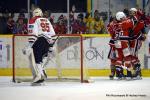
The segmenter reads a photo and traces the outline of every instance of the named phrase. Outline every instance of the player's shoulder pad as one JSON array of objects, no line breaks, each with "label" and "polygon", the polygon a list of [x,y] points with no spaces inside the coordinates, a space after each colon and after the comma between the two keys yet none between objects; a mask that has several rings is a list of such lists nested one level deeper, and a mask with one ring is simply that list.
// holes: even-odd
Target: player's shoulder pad
[{"label": "player's shoulder pad", "polygon": [[50,21],[46,18],[41,17],[43,18],[38,18],[38,20],[40,20],[42,22],[46,22]]},{"label": "player's shoulder pad", "polygon": [[39,18],[41,17],[36,17],[38,16],[34,17],[29,20],[29,24],[31,24],[35,23],[35,21]]}]

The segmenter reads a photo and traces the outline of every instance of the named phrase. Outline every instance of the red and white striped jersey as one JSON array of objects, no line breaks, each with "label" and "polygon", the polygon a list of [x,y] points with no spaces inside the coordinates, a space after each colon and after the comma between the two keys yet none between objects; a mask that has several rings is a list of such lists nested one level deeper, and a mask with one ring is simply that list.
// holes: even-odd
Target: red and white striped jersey
[{"label": "red and white striped jersey", "polygon": [[39,16],[35,16],[37,17],[34,17],[29,20],[28,27],[28,33],[31,35],[33,35],[33,37],[29,38],[29,42],[34,42],[37,38],[38,37],[44,37],[48,40],[52,37],[50,36],[54,36],[55,35],[55,31],[54,31],[53,27],[50,22],[47,18],[43,18]]}]

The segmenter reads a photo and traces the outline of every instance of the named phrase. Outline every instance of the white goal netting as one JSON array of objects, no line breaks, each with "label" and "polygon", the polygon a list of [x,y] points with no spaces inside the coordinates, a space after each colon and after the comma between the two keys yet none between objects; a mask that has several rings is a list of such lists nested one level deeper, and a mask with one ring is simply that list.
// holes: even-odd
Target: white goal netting
[{"label": "white goal netting", "polygon": [[[46,65],[46,71],[49,79],[52,80],[52,79],[61,80],[65,79],[70,80],[79,80],[82,82],[88,79],[88,72],[84,66],[83,68],[83,55],[81,35],[60,35],[56,42],[54,46],[54,52],[51,53],[49,61]],[[22,50],[24,47],[28,42],[28,35],[15,35],[14,38],[13,43],[14,41],[13,49],[14,47],[14,52],[13,71],[13,80],[15,81],[20,80],[27,81],[25,80],[30,80],[32,79],[32,75],[30,70],[30,66],[28,58],[26,55],[23,55]]]}]

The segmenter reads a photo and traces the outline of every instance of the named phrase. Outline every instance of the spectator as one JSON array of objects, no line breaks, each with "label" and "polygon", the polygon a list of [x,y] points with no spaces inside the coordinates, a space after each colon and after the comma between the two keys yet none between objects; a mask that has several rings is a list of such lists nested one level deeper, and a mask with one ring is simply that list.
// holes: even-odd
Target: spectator
[{"label": "spectator", "polygon": [[12,34],[13,32],[15,22],[14,21],[12,17],[9,17],[7,21],[7,22],[6,26],[7,24],[6,29],[6,34]]},{"label": "spectator", "polygon": [[99,34],[99,33],[103,33],[104,31],[104,23],[101,15],[100,17],[98,12],[96,15],[95,13],[94,20],[94,33]]},{"label": "spectator", "polygon": [[[18,17],[18,19],[23,19],[23,21],[26,25],[28,23],[28,19],[26,17],[25,19],[25,14],[24,13],[20,13]],[[17,21],[18,21],[18,20],[17,19]]]},{"label": "spectator", "polygon": [[105,29],[103,19],[101,15],[100,17],[100,14],[98,10],[95,10],[94,14],[94,18],[90,17],[90,15],[88,12],[87,14],[84,21],[86,22],[87,32],[91,34],[91,33],[95,34],[93,33],[100,34],[98,33],[103,33]]},{"label": "spectator", "polygon": [[49,19],[52,25],[54,25],[54,22],[55,16],[50,16],[50,19]]},{"label": "spectator", "polygon": [[48,18],[48,20],[50,16],[50,12],[48,10],[43,13],[43,17]]},{"label": "spectator", "polygon": [[79,34],[86,33],[86,25],[84,21],[83,20],[83,16],[84,18],[83,14],[79,14],[77,17],[77,18],[72,25],[72,33],[75,34]]},{"label": "spectator", "polygon": [[93,18],[91,17],[90,13],[87,12],[85,16],[84,21],[86,24],[87,29],[86,27],[87,30],[85,31],[88,33],[94,33],[94,30],[92,26],[93,26],[93,21],[92,23]]},{"label": "spectator", "polygon": [[54,25],[54,16],[51,17],[51,14],[49,10],[46,10],[43,14],[44,19],[45,18],[48,18],[52,25]]},{"label": "spectator", "polygon": [[3,15],[3,13],[1,17],[0,15],[0,34],[5,34],[6,32],[7,23],[6,25],[7,21],[7,20]]},{"label": "spectator", "polygon": [[2,13],[2,16],[0,18],[0,34],[10,34],[6,31],[8,30],[7,21],[8,23],[9,14],[7,9],[4,9]]},{"label": "spectator", "polygon": [[64,17],[62,14],[59,18],[57,23],[56,24],[54,29],[55,29],[56,34],[66,34],[67,30]]},{"label": "spectator", "polygon": [[69,24],[70,22],[69,30],[70,28],[70,33],[72,33],[72,26],[75,20],[74,13],[72,12],[70,12],[69,17]]},{"label": "spectator", "polygon": [[23,18],[19,18],[17,22],[14,27],[13,32],[15,34],[27,34],[27,23],[26,25]]}]

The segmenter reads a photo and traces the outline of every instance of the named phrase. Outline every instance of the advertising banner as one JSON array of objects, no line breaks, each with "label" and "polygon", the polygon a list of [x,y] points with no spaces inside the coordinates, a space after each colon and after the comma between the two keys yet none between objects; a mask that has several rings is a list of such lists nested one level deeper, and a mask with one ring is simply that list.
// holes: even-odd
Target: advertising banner
[{"label": "advertising banner", "polygon": [[4,68],[9,67],[12,65],[12,38],[4,37],[0,37],[0,68]]}]

